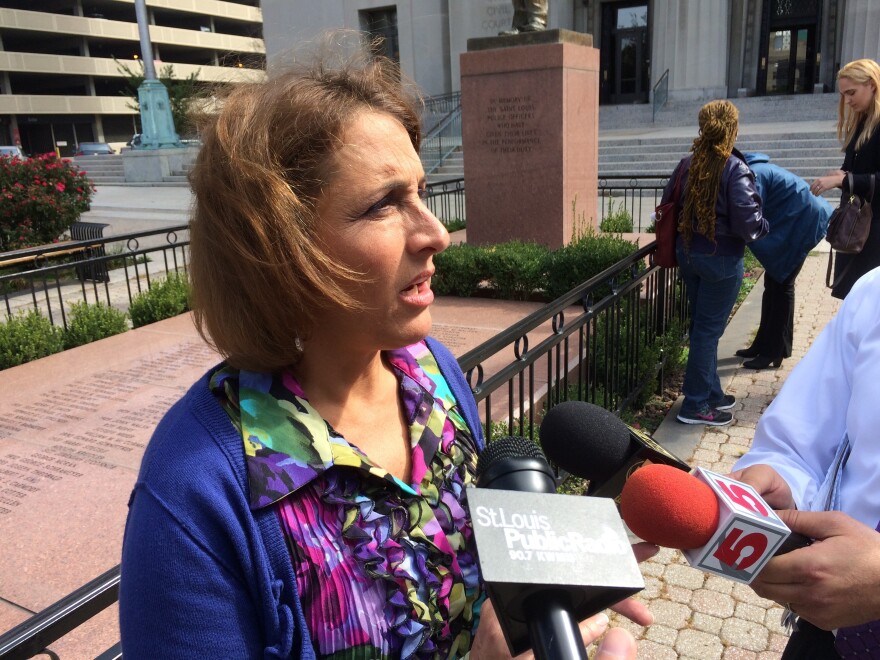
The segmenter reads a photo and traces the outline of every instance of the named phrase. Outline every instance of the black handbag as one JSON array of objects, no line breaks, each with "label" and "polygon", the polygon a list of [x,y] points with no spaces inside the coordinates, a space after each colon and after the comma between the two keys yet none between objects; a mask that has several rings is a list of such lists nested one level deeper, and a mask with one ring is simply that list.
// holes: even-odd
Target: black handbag
[{"label": "black handbag", "polygon": [[834,210],[830,218],[826,238],[831,247],[826,275],[826,286],[833,288],[843,279],[852,262],[847,267],[832,283],[831,279],[833,267],[833,250],[847,254],[857,254],[862,251],[869,235],[873,216],[871,202],[873,198],[875,185],[875,174],[870,174],[870,194],[864,199],[853,192],[854,182],[852,173],[847,173],[850,195],[842,200],[838,208]]}]

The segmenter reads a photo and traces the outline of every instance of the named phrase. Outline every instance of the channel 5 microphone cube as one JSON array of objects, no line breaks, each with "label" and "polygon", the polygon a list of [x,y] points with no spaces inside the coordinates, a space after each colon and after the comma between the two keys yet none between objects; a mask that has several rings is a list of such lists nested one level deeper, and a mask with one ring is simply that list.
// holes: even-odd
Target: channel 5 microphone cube
[{"label": "channel 5 microphone cube", "polygon": [[715,492],[719,507],[719,523],[716,531],[705,546],[682,551],[690,566],[746,584],[751,582],[790,534],[790,530],[752,487],[707,470],[698,467],[692,475],[707,484]]}]

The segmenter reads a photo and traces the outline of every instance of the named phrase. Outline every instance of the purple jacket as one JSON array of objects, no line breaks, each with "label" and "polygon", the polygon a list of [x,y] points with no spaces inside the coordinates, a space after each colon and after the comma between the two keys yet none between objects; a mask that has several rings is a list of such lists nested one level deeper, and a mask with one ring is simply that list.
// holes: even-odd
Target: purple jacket
[{"label": "purple jacket", "polygon": [[[762,237],[768,233],[769,225],[762,213],[762,202],[757,190],[754,176],[740,153],[735,148],[724,167],[715,208],[716,212],[715,241],[711,242],[704,236],[694,231],[690,248],[693,252],[723,256],[743,256],[745,245]],[[691,155],[679,161],[664,191],[661,204],[671,200],[676,177],[681,173],[680,198],[677,205],[680,214],[684,206],[684,194],[687,188]]]}]

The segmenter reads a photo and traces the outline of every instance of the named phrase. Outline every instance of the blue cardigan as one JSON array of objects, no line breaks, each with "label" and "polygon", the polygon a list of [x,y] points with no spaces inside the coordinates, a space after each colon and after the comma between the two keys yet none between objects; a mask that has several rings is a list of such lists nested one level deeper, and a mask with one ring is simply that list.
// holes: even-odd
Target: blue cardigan
[{"label": "blue cardigan", "polygon": [[[297,593],[294,569],[273,506],[252,512],[248,505],[245,459],[241,437],[209,389],[209,371],[176,403],[160,422],[145,452],[138,479],[131,495],[123,545],[119,608],[123,656],[128,660],[209,657],[228,658],[316,658]],[[480,449],[485,445],[474,397],[451,352],[430,337],[427,341]]]}]

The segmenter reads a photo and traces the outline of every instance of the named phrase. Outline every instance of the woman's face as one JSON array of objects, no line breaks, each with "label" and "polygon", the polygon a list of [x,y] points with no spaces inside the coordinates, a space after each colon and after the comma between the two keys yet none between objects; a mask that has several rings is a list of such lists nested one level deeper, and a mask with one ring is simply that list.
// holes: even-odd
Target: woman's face
[{"label": "woman's face", "polygon": [[874,101],[874,96],[876,92],[875,86],[871,83],[857,83],[847,78],[842,77],[838,81],[838,85],[840,93],[844,100],[845,104],[849,106],[854,112],[864,113],[870,108]]},{"label": "woman's face", "polygon": [[344,346],[368,351],[398,348],[423,339],[431,329],[430,305],[435,298],[429,284],[434,270],[432,257],[449,245],[448,232],[424,204],[425,178],[421,162],[400,122],[385,113],[364,111],[345,129],[331,167],[332,172],[318,202],[318,238],[325,242],[328,255],[342,265],[361,274],[356,282],[345,284],[346,290],[363,306],[363,310],[347,310],[339,306],[319,312],[312,336],[343,342]]}]

